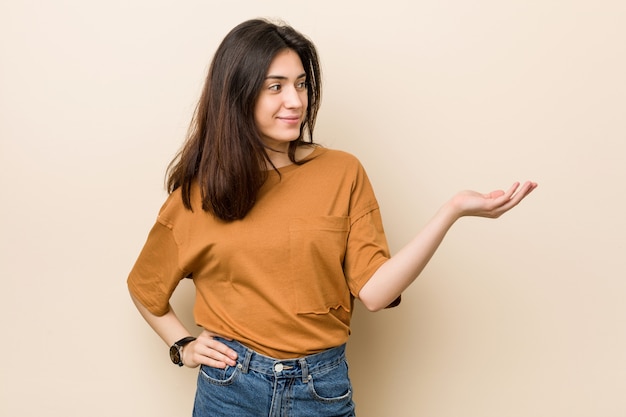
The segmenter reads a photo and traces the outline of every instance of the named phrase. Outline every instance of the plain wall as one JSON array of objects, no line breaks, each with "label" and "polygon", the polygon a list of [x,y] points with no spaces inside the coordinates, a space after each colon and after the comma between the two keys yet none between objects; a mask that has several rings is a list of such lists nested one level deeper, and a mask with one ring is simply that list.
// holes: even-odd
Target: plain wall
[{"label": "plain wall", "polygon": [[[373,314],[358,306],[348,351],[359,417],[502,417],[614,417],[626,415],[626,263],[624,254],[626,154],[626,3],[621,0],[496,1],[488,0],[349,2],[237,1],[3,1],[0,5],[0,275],[3,285],[0,307],[0,416],[190,416],[197,371],[175,367],[168,361],[167,348],[140,318],[128,296],[125,280],[166,196],[163,185],[165,167],[181,145],[212,54],[224,35],[236,24],[253,17],[280,17],[311,37],[318,46],[324,68],[324,99],[315,138],[322,144],[351,152],[361,159],[375,185],[392,251],[400,249],[456,191],[468,188],[486,192],[528,179],[541,185],[525,202],[499,220],[461,219],[417,282],[405,293],[401,308]],[[172,303],[191,327],[191,283],[184,282]]]}]

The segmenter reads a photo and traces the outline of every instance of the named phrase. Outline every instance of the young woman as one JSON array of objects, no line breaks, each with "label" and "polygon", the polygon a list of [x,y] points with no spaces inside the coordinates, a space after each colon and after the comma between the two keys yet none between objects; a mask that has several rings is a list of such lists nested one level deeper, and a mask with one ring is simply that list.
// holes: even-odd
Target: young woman
[{"label": "young woman", "polygon": [[[170,348],[170,356],[175,365],[200,368],[193,416],[355,416],[344,350],[350,331],[350,321],[354,299],[359,299],[371,312],[398,304],[402,293],[422,271],[449,229],[462,216],[498,217],[515,206],[536,187],[536,183],[514,184],[509,190],[482,194],[465,190],[443,205],[423,230],[397,254],[390,258],[376,198],[363,167],[352,155],[313,144],[313,132],[321,94],[320,68],[315,45],[291,27],[253,19],[237,26],[227,35],[215,53],[186,142],[168,170],[168,197],[128,278],[129,291],[140,313]],[[179,281],[191,277],[196,287],[194,318],[203,331],[196,338],[183,326],[168,302]]]}]

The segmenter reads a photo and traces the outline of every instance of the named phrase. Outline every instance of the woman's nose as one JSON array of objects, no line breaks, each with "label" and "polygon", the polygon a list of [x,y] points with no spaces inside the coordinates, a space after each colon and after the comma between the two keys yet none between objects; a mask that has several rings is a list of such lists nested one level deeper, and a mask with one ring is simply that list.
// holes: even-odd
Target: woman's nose
[{"label": "woman's nose", "polygon": [[298,108],[303,107],[304,103],[306,99],[306,92],[301,92],[294,88],[289,88],[284,90],[284,103],[285,107],[290,108]]}]

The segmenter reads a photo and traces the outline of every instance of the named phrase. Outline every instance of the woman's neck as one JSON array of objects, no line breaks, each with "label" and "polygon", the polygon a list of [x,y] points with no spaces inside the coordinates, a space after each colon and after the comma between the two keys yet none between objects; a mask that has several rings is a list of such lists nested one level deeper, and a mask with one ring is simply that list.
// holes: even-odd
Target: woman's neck
[{"label": "woman's neck", "polygon": [[[266,151],[269,158],[271,162],[275,168],[281,168],[293,164],[288,154],[288,146],[284,149],[277,149],[266,147]],[[304,145],[296,147],[295,160],[299,161],[307,157],[314,150],[314,146],[308,145]],[[273,169],[273,167],[268,163],[267,169]]]}]

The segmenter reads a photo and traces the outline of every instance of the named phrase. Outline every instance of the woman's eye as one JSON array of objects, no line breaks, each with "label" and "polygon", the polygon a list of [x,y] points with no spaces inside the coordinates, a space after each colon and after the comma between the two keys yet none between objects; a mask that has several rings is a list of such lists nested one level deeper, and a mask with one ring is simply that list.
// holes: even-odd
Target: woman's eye
[{"label": "woman's eye", "polygon": [[280,91],[281,87],[280,84],[272,84],[274,85],[270,85],[268,89],[271,91]]},{"label": "woman's eye", "polygon": [[297,84],[297,88],[300,89],[305,89],[307,88],[307,84],[306,81],[302,81]]}]

